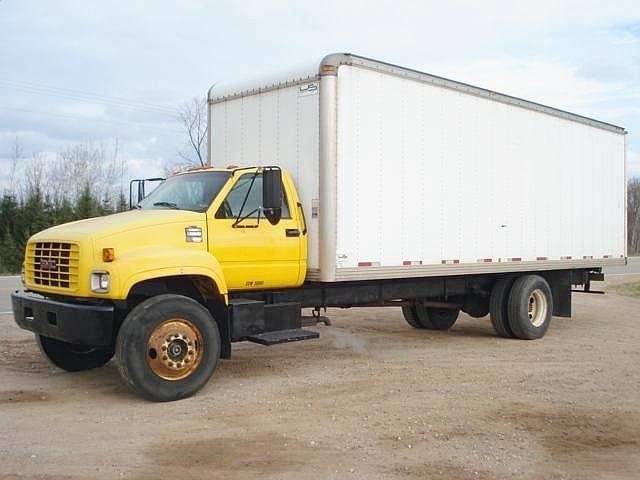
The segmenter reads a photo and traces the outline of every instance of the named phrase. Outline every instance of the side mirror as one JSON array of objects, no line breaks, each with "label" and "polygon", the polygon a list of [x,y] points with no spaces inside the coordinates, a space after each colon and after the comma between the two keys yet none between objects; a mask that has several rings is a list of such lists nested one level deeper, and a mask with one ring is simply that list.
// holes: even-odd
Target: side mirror
[{"label": "side mirror", "polygon": [[129,204],[129,209],[133,209],[145,196],[144,187],[144,181],[141,179],[135,179],[130,181]]},{"label": "side mirror", "polygon": [[282,198],[283,190],[281,174],[281,170],[276,167],[268,167],[263,170],[263,197],[262,205],[265,216],[272,225],[276,225],[280,221],[282,213]]},{"label": "side mirror", "polygon": [[165,180],[164,178],[157,177],[159,178],[136,179],[130,180],[129,205],[129,209],[133,209],[136,205],[146,197],[145,186],[146,182],[161,182]]}]

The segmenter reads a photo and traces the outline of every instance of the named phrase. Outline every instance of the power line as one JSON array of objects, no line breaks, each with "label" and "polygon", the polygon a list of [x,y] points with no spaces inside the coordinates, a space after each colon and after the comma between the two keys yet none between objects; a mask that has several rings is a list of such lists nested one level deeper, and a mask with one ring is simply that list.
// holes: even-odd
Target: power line
[{"label": "power line", "polygon": [[95,93],[78,90],[35,83],[26,81],[9,79],[0,77],[0,82],[5,82],[9,84],[17,85],[65,93],[69,94],[102,99],[109,101],[123,102],[128,104],[132,104],[159,109],[171,112],[176,112],[174,108],[163,105],[159,105],[147,102],[118,97],[113,97]]},{"label": "power line", "polygon": [[0,78],[0,85],[25,92],[48,96],[75,100],[90,101],[107,105],[123,107],[155,114],[165,115],[175,117],[180,113],[177,109],[161,105],[115,97],[110,97],[104,95],[63,88],[47,86],[30,82],[12,80],[4,78]]},{"label": "power line", "polygon": [[177,134],[183,134],[184,132],[178,130],[174,130],[166,127],[156,126],[148,124],[123,120],[111,120],[95,118],[88,118],[75,116],[57,112],[44,111],[40,111],[28,109],[3,106],[2,109],[41,115],[55,116],[83,122],[94,122],[118,125],[126,124],[133,125],[139,128],[150,130],[162,130]]},{"label": "power line", "polygon": [[87,102],[102,104],[108,106],[112,106],[123,107],[129,109],[142,111],[148,113],[172,117],[178,117],[178,112],[174,110],[163,110],[156,108],[147,107],[136,104],[128,103],[121,101],[107,100],[95,97],[77,95],[61,92],[51,91],[30,87],[4,84],[6,83],[0,81],[0,85],[24,92],[58,98]]}]

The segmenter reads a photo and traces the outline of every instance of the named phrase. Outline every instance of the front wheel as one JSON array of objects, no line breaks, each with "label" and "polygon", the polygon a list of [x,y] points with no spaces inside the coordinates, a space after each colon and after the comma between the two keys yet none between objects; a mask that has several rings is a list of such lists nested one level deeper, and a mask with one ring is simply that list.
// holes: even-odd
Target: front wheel
[{"label": "front wheel", "polygon": [[184,296],[168,294],[149,298],[138,305],[128,314],[118,334],[116,350],[120,373],[123,380],[131,390],[149,400],[156,401],[172,401],[191,396],[203,387],[214,372],[220,355],[221,343],[218,327],[208,310],[195,300]]},{"label": "front wheel", "polygon": [[114,352],[113,348],[101,348],[74,344],[62,341],[36,334],[36,341],[40,350],[52,364],[64,370],[71,372],[76,372],[88,370],[104,366],[113,356]]}]

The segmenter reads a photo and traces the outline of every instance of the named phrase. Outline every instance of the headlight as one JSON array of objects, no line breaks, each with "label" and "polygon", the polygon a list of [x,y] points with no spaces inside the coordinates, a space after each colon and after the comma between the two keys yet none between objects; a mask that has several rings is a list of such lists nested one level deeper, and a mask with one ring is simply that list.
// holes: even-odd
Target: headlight
[{"label": "headlight", "polygon": [[96,272],[91,272],[91,291],[98,293],[108,293],[110,284],[109,272],[100,271]]}]

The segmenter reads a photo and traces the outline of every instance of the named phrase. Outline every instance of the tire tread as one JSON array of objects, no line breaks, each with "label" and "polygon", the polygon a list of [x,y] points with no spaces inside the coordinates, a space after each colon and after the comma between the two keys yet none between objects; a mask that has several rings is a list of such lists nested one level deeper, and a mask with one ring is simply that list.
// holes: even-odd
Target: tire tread
[{"label": "tire tread", "polygon": [[497,335],[504,338],[513,338],[514,335],[509,325],[508,316],[508,305],[509,295],[513,282],[513,278],[501,278],[495,283],[491,292],[490,301],[490,319],[493,327]]}]

